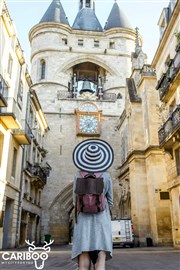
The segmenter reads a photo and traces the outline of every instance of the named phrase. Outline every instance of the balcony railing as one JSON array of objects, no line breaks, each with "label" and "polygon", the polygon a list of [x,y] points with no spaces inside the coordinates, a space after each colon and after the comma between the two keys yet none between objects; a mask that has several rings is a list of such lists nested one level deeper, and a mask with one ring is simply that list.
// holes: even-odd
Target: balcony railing
[{"label": "balcony railing", "polygon": [[180,129],[180,106],[179,104],[166,121],[161,127],[158,132],[159,138],[159,144],[161,145],[170,137],[172,137],[175,133],[177,131]]},{"label": "balcony railing", "polygon": [[177,51],[176,55],[175,55],[174,59],[170,60],[168,66],[168,68],[165,74],[164,72],[162,76],[160,79],[157,84],[156,89],[159,90],[160,99],[161,99],[165,96],[169,89],[170,84],[172,83],[179,70],[180,66],[180,51]]},{"label": "balcony railing", "polygon": [[5,107],[7,106],[7,102],[6,99],[8,95],[8,86],[3,78],[1,74],[0,75],[0,107]]},{"label": "balcony railing", "polygon": [[46,184],[47,180],[47,176],[49,176],[49,172],[51,169],[51,167],[47,165],[43,166],[37,163],[33,165],[29,162],[27,160],[27,164],[26,169],[33,177],[37,177],[41,180],[44,185]]},{"label": "balcony railing", "polygon": [[[64,99],[73,98],[72,96],[72,93],[67,91],[58,91],[57,93],[57,97],[58,101],[60,99]],[[112,101],[116,101],[117,97],[118,96],[114,93],[103,93],[101,100]],[[97,97],[97,101],[99,99],[98,95]],[[78,99],[78,95],[77,98],[75,98],[73,99]]]},{"label": "balcony railing", "polygon": [[156,70],[155,69],[150,66],[152,65],[147,65],[145,64],[142,69],[141,72],[141,76],[156,76]]}]

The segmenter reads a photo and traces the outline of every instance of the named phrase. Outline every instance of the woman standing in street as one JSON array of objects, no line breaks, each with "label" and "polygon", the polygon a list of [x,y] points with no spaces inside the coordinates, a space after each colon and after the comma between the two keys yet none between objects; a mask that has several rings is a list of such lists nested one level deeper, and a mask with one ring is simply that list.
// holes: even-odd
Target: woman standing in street
[{"label": "woman standing in street", "polygon": [[95,270],[105,270],[105,260],[112,259],[112,239],[111,220],[110,209],[113,205],[112,183],[110,175],[106,170],[112,165],[114,157],[112,147],[106,142],[99,139],[90,139],[82,142],[75,147],[73,154],[73,160],[75,165],[80,171],[75,175],[73,191],[73,199],[74,205],[77,205],[77,193],[75,193],[77,186],[77,179],[88,176],[90,174],[97,179],[103,179],[103,186],[104,204],[105,202],[104,210],[96,213],[90,213],[78,212],[76,221],[74,225],[74,229],[72,251],[72,259],[78,261],[79,266],[79,270],[89,270],[92,262]]}]

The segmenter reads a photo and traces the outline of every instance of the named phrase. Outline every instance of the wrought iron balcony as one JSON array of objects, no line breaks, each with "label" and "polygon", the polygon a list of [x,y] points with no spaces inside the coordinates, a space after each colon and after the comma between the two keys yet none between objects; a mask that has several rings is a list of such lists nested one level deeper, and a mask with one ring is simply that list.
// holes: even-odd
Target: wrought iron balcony
[{"label": "wrought iron balcony", "polygon": [[8,95],[8,86],[3,78],[1,74],[0,75],[0,107],[7,107],[7,103],[6,99]]},{"label": "wrought iron balcony", "polygon": [[[159,90],[160,99],[162,100],[168,93],[169,91],[170,86],[173,82],[175,78],[175,77],[180,76],[179,74],[180,62],[180,50],[178,50],[174,58],[169,61],[168,68],[165,74],[164,72],[162,76],[160,79],[157,84],[156,89]],[[179,81],[179,78],[177,78],[177,81]]]},{"label": "wrought iron balcony", "polygon": [[170,148],[173,143],[174,139],[176,140],[176,137],[178,137],[180,132],[180,105],[177,105],[177,106],[170,116],[168,118],[164,124],[161,127],[158,132],[159,138],[159,143],[162,147],[163,146]]},{"label": "wrought iron balcony", "polygon": [[141,72],[141,76],[156,76],[156,70],[155,69],[150,66],[152,65],[148,65],[147,64],[143,65]]},{"label": "wrought iron balcony", "polygon": [[47,181],[47,178],[49,175],[51,168],[49,164],[45,164],[43,167],[41,164],[37,163],[33,165],[29,162],[27,161],[26,171],[28,171],[33,179],[33,181],[37,182],[39,179],[43,185],[45,185]]}]

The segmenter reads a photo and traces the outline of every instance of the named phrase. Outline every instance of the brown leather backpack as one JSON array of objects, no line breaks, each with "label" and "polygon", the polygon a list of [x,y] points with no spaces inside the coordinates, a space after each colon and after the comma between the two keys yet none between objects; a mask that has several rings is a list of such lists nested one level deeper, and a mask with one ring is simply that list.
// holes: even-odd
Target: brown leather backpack
[{"label": "brown leather backpack", "polygon": [[89,173],[84,176],[85,177],[77,178],[75,192],[77,196],[76,197],[76,210],[77,212],[90,213],[97,213],[103,211],[105,208],[105,197],[103,191],[104,185],[103,178],[101,177],[96,177],[96,175],[91,173]]}]

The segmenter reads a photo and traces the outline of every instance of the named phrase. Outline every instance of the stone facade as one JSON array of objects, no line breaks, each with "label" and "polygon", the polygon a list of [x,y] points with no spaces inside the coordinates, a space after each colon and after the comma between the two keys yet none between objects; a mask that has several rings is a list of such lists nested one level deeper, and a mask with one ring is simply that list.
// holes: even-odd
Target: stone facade
[{"label": "stone facade", "polygon": [[159,106],[160,124],[158,133],[160,146],[163,151],[164,155],[165,169],[166,167],[167,190],[169,191],[172,228],[173,243],[176,248],[180,248],[180,214],[179,216],[180,206],[179,202],[180,194],[180,146],[179,142],[180,124],[180,69],[179,71],[180,65],[180,23],[179,25],[180,17],[179,11],[180,9],[180,5],[179,1],[170,1],[169,6],[169,13],[167,13],[168,9],[164,9],[161,15],[158,23],[161,31],[161,36],[160,43],[153,60],[152,64],[156,69],[158,82],[155,88],[158,90],[160,99]]},{"label": "stone facade", "polygon": [[[13,21],[12,21],[4,1],[0,1],[0,56],[0,249],[12,248],[21,244],[25,244],[24,240],[28,238],[32,240],[40,241],[40,235],[38,236],[37,228],[30,228],[30,223],[35,224],[40,224],[41,210],[40,204],[36,207],[33,200],[30,204],[24,196],[26,180],[29,184],[36,180],[36,184],[42,182],[38,175],[34,176],[32,181],[32,175],[23,169],[27,169],[26,160],[33,162],[43,162],[45,155],[42,148],[42,137],[47,130],[48,126],[43,114],[38,98],[34,90],[30,89],[32,82],[29,74],[27,65],[17,35]],[[41,135],[36,136],[31,128],[37,124],[36,131],[41,130]],[[33,216],[35,221],[28,221],[27,216]],[[45,183],[39,187],[41,191]],[[40,230],[40,225],[38,225],[38,230]],[[45,175],[49,174],[46,170]],[[39,196],[38,202],[41,200]]]},{"label": "stone facade", "polygon": [[28,116],[27,116],[29,124],[31,127],[31,138],[30,145],[25,148],[23,163],[23,168],[24,168],[22,177],[21,196],[20,204],[21,212],[21,216],[20,218],[21,222],[19,225],[19,233],[18,237],[19,241],[18,245],[22,246],[25,245],[25,240],[34,241],[37,243],[39,243],[45,239],[41,239],[41,222],[42,218],[41,197],[42,191],[47,182],[47,178],[49,175],[51,167],[45,160],[47,152],[46,145],[46,138],[49,127],[43,113],[37,96],[35,91],[31,87],[30,92],[30,105],[28,111]]},{"label": "stone facade", "polygon": [[18,240],[17,237],[18,229],[19,207],[19,201],[21,180],[22,162],[25,144],[29,144],[30,139],[26,132],[27,125],[25,119],[27,98],[30,82],[29,75],[22,50],[17,37],[15,27],[11,19],[6,6],[3,2],[0,2],[0,23],[1,27],[0,36],[0,91],[1,95],[0,126],[0,139],[1,143],[0,154],[1,165],[0,170],[0,211],[1,215],[0,230],[0,248],[10,248],[15,246]]},{"label": "stone facade", "polygon": [[[152,245],[170,245],[173,243],[175,247],[179,247],[179,206],[178,202],[179,190],[179,142],[179,125],[180,121],[179,114],[179,50],[174,33],[179,33],[179,2],[169,4],[169,18],[164,9],[159,21],[161,33],[164,26],[159,46],[153,60],[152,66],[146,65],[142,50],[137,41],[135,51],[132,55],[132,72],[131,76],[127,81],[127,92],[125,110],[119,120],[118,129],[121,137],[125,144],[122,149],[121,158],[121,162],[119,168],[119,182],[123,191],[122,196],[124,200],[124,189],[128,195],[124,204],[127,205],[130,197],[129,211],[122,211],[121,218],[131,217],[133,222],[135,235],[138,239],[141,246],[148,244]],[[158,84],[157,82],[155,68],[157,72]],[[123,199],[121,205],[123,206]]]},{"label": "stone facade", "polygon": [[[110,169],[112,177],[114,189],[115,205],[113,213],[114,217],[119,217],[119,192],[120,188],[117,179],[117,169],[120,159],[120,154],[119,150],[121,146],[117,130],[118,120],[124,109],[125,97],[126,77],[130,76],[131,68],[131,54],[135,45],[135,31],[127,28],[115,28],[100,32],[96,31],[76,30],[65,24],[53,22],[42,22],[32,28],[29,35],[32,51],[32,73],[33,87],[37,92],[50,127],[47,139],[48,145],[48,150],[47,159],[52,167],[51,175],[45,188],[42,193],[43,209],[43,213],[42,234],[50,233],[57,243],[69,242],[69,221],[73,216],[72,191],[72,186],[74,175],[77,170],[73,164],[72,159],[72,153],[75,146],[82,140],[89,138],[89,136],[77,136],[76,131],[76,127],[77,123],[75,110],[81,105],[88,100],[97,106],[98,110],[102,111],[100,138],[105,140],[110,143],[114,150],[116,158],[113,165]],[[101,98],[95,95],[80,95],[80,88],[78,78],[94,77],[100,78],[103,89],[103,97]],[[46,71],[45,76],[41,79],[41,64],[43,59],[46,64]],[[77,87],[75,93],[73,92],[75,83]]]},{"label": "stone facade", "polygon": [[[32,49],[32,82],[29,74],[24,56],[16,34],[15,28],[5,4],[0,0],[0,37],[2,41],[0,45],[0,181],[0,248],[9,248],[25,244],[25,240],[43,242],[45,234],[51,234],[56,244],[70,242],[73,224],[74,210],[72,199],[72,188],[74,175],[77,171],[72,161],[72,153],[75,146],[82,140],[96,136],[110,143],[115,153],[114,163],[110,170],[113,182],[114,198],[113,218],[132,218],[136,242],[142,245],[173,245],[178,249],[180,245],[180,220],[179,216],[180,180],[180,149],[179,145],[180,115],[180,88],[179,13],[180,5],[179,1],[170,1],[169,7],[164,9],[158,22],[160,29],[160,42],[151,66],[146,64],[147,58],[142,49],[142,43],[138,31],[132,30],[124,17],[118,22],[109,17],[105,29],[76,29],[68,24],[65,14],[61,14],[64,21],[45,20],[52,12],[46,14],[43,20],[32,28],[29,35]],[[87,103],[96,106],[100,116],[100,134],[79,134],[78,109]],[[84,0],[80,2],[86,10],[89,1]],[[52,1],[52,7],[57,4],[62,11],[60,1]],[[117,2],[112,8],[117,11]]]}]

